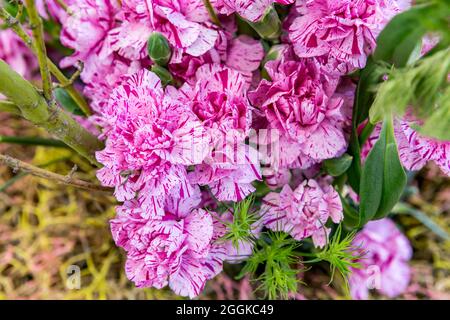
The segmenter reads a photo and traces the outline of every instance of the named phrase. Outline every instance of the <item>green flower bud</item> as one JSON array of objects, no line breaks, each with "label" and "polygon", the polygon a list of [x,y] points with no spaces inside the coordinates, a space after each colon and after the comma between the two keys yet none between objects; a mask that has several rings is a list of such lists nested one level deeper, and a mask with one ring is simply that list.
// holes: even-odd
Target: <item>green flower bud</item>
[{"label": "green flower bud", "polygon": [[248,22],[252,27],[263,39],[270,40],[275,40],[279,38],[281,34],[282,27],[281,22],[276,11],[273,6],[269,6],[265,13],[265,14],[261,20],[257,22]]},{"label": "green flower bud", "polygon": [[147,48],[148,54],[152,61],[157,64],[161,66],[166,66],[170,60],[172,53],[168,40],[160,33],[155,32],[148,38]]},{"label": "green flower bud", "polygon": [[165,68],[158,65],[153,65],[151,69],[152,73],[153,72],[160,78],[161,82],[161,83],[164,87],[168,85],[173,83],[174,80],[172,76],[169,71]]}]

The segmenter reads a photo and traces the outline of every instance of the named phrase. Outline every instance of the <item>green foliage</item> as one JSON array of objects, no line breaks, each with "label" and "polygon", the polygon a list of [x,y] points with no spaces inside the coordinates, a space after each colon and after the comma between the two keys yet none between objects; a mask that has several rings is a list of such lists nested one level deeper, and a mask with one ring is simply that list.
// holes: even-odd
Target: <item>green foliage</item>
[{"label": "green foliage", "polygon": [[341,156],[342,157],[331,159],[325,160],[323,163],[323,167],[326,172],[330,175],[336,177],[337,177],[345,173],[348,169],[352,163],[353,157],[348,154],[345,154]]},{"label": "green foliage", "polygon": [[333,236],[323,250],[313,254],[317,258],[305,262],[310,263],[316,263],[324,260],[330,264],[331,274],[330,284],[334,279],[335,274],[337,270],[344,279],[347,291],[348,289],[348,278],[351,273],[351,268],[360,268],[360,265],[357,261],[361,259],[363,254],[360,247],[354,246],[352,243],[357,233],[354,231],[346,235],[342,239],[342,224],[340,224],[336,230]]},{"label": "green foliage", "polygon": [[352,118],[352,134],[350,140],[349,154],[353,157],[352,163],[347,173],[348,175],[349,183],[355,192],[359,193],[361,174],[361,147],[359,141],[357,129],[360,124],[368,117],[369,109],[373,102],[375,96],[377,84],[381,81],[382,77],[388,69],[385,64],[373,62],[373,58],[369,57],[366,67],[361,71],[360,78],[356,92]]},{"label": "green foliage", "polygon": [[[370,119],[372,123],[379,122],[387,112],[393,112],[398,115],[403,115],[410,104],[414,107],[414,113],[420,118],[425,120],[429,117],[432,117],[432,126],[428,125],[426,131],[428,133],[443,139],[448,138],[449,132],[444,128],[448,128],[450,124],[448,96],[450,95],[447,77],[450,71],[450,49],[439,51],[432,55],[422,59],[412,66],[401,69],[392,70],[389,75],[389,80],[380,85],[376,98],[370,112]],[[437,130],[433,130],[435,125],[443,129]]]},{"label": "green foliage", "polygon": [[240,243],[249,241],[254,242],[254,237],[252,233],[252,229],[259,219],[259,216],[252,209],[255,200],[254,196],[250,196],[242,201],[234,204],[233,213],[233,222],[223,222],[227,228],[227,233],[221,238],[226,241],[231,241],[233,246],[238,249]]},{"label": "green foliage", "polygon": [[377,40],[377,48],[374,54],[375,61],[380,61],[389,62],[398,67],[405,67],[414,55],[413,54],[421,44],[421,40],[427,33],[432,32],[439,33],[444,42],[450,40],[448,30],[448,18],[450,15],[450,2],[446,0],[428,0],[394,17],[381,33]]},{"label": "green foliage", "polygon": [[407,179],[406,174],[401,164],[398,153],[394,133],[393,122],[392,117],[387,116],[384,121],[382,130],[378,140],[367,157],[362,173],[360,191],[360,225],[363,225],[374,218],[379,219],[386,216],[398,201],[406,185]]},{"label": "green foliage", "polygon": [[298,275],[305,270],[299,268],[299,260],[298,256],[295,252],[300,245],[298,242],[291,238],[288,234],[281,232],[270,232],[264,234],[258,242],[259,246],[255,248],[253,254],[246,262],[238,277],[242,277],[246,274],[256,275],[260,268],[264,268],[262,274],[254,279],[261,284],[256,289],[263,292],[266,298],[271,300],[279,298],[285,299],[289,298],[289,294],[297,292],[298,286],[301,282]]}]

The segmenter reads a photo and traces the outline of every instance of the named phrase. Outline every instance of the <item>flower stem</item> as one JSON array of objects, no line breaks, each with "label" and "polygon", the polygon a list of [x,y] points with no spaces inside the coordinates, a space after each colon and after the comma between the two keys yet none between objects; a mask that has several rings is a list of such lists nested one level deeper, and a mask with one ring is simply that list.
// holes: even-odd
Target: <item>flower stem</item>
[{"label": "flower stem", "polygon": [[21,161],[17,159],[10,157],[6,155],[0,154],[0,163],[10,167],[16,171],[21,171],[32,175],[38,177],[54,181],[60,184],[68,185],[86,190],[93,191],[98,191],[111,193],[113,190],[110,188],[99,185],[75,178],[70,175],[65,176],[54,173]]},{"label": "flower stem", "polygon": [[4,143],[19,144],[24,145],[45,146],[61,148],[67,148],[68,146],[59,140],[53,139],[49,139],[38,137],[27,137],[7,136],[0,136],[0,143]]},{"label": "flower stem", "polygon": [[218,26],[221,27],[221,23],[216,13],[209,0],[203,0],[205,6],[207,10],[209,15],[212,22]]},{"label": "flower stem", "polygon": [[25,0],[27,10],[34,40],[34,46],[36,50],[36,54],[38,59],[42,81],[44,96],[48,102],[54,103],[54,100],[52,92],[52,81],[51,76],[48,65],[47,52],[44,39],[44,30],[42,20],[39,15],[34,0]]},{"label": "flower stem", "polygon": [[[73,99],[78,105],[83,112],[88,116],[92,114],[92,112],[86,101],[80,93],[71,85],[70,81],[59,69],[51,60],[47,58],[47,61],[49,70],[66,90]],[[37,55],[37,51],[33,44],[32,40],[25,31],[17,19],[10,15],[5,9],[0,6],[0,18],[5,22],[7,26],[13,30],[32,51]]]},{"label": "flower stem", "polygon": [[39,93],[33,85],[24,79],[12,69],[10,66],[0,59],[0,92],[19,108],[23,117],[38,126],[43,128],[51,134],[65,143],[96,166],[101,166],[97,161],[95,157],[95,152],[103,148],[103,144],[93,135],[86,130],[68,114],[54,104],[48,102]]}]

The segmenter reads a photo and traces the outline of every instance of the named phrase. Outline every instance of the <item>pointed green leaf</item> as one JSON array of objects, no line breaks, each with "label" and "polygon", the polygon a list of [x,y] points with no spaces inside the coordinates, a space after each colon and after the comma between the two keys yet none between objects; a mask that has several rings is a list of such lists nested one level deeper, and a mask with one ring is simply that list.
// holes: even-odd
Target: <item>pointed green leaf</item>
[{"label": "pointed green leaf", "polygon": [[348,154],[345,154],[341,156],[342,157],[331,159],[325,160],[323,163],[323,167],[328,174],[332,176],[336,177],[340,176],[346,172],[351,165],[352,163],[353,157]]}]

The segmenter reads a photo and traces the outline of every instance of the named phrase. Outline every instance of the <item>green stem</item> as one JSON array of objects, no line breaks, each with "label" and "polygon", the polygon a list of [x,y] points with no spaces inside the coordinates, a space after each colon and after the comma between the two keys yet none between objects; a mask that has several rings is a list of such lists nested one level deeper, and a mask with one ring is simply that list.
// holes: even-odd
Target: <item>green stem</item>
[{"label": "green stem", "polygon": [[[87,116],[92,115],[92,112],[86,101],[80,93],[71,85],[70,81],[59,69],[51,60],[47,58],[48,66],[50,71],[60,83],[67,91],[80,108]],[[36,48],[33,45],[32,39],[28,35],[20,24],[19,21],[9,14],[4,8],[0,7],[0,18],[5,22],[7,26],[13,30],[32,51],[36,54],[37,52]]]},{"label": "green stem", "polygon": [[203,0],[203,2],[205,5],[206,9],[208,12],[209,16],[214,24],[219,27],[222,27],[222,23],[221,25],[219,18],[217,16],[216,12],[211,4],[212,3],[208,0]]},{"label": "green stem", "polygon": [[49,139],[38,137],[28,137],[6,136],[0,136],[0,143],[7,143],[24,145],[45,146],[61,148],[67,148],[68,146],[59,140],[53,139]]},{"label": "green stem", "polygon": [[33,85],[24,79],[12,69],[10,66],[0,59],[0,92],[9,98],[21,111],[22,116],[36,125],[43,128],[69,146],[96,166],[102,166],[96,161],[95,152],[103,148],[103,144],[93,135],[86,130],[69,115],[60,108],[53,104],[48,104],[46,100],[41,96]]},{"label": "green stem", "polygon": [[203,0],[203,2],[207,10],[209,15],[212,22],[218,26],[221,27],[221,23],[216,13],[209,0]]},{"label": "green stem", "polygon": [[361,133],[359,137],[359,142],[360,146],[363,146],[367,140],[368,140],[372,133],[375,127],[376,126],[369,121],[368,122]]},{"label": "green stem", "polygon": [[34,40],[34,46],[36,50],[42,81],[44,96],[48,102],[54,101],[52,91],[52,81],[51,76],[48,65],[47,52],[45,44],[44,35],[44,30],[42,20],[39,15],[34,0],[25,0],[27,10],[31,26],[33,36]]},{"label": "green stem", "polygon": [[17,115],[21,115],[20,109],[13,103],[8,101],[0,100],[0,111],[8,112]]}]

